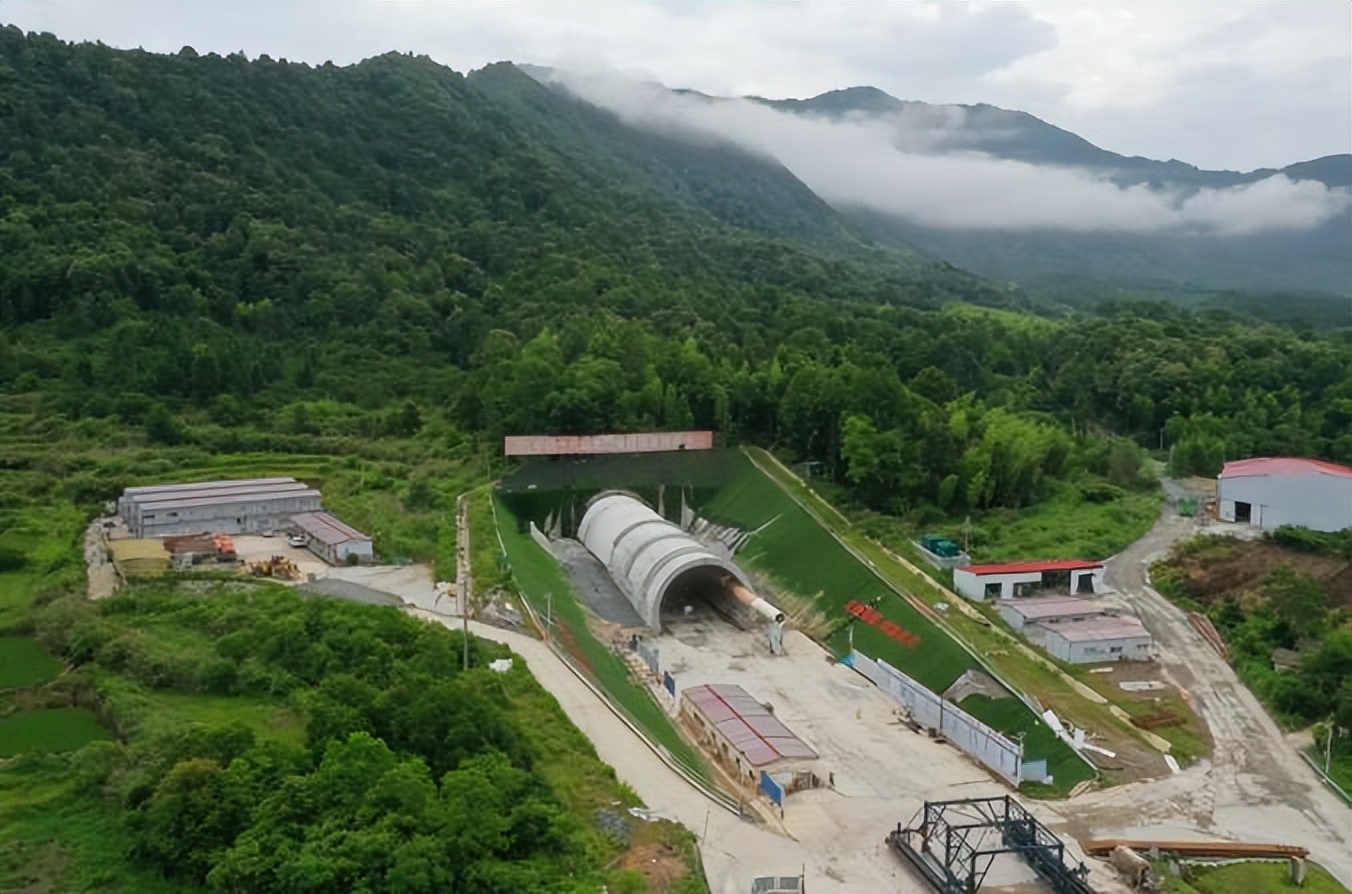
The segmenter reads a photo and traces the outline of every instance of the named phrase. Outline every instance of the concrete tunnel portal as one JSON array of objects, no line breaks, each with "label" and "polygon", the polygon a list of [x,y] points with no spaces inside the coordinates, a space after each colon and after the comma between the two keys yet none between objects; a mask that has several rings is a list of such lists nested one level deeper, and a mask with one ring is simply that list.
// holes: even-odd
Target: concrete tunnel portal
[{"label": "concrete tunnel portal", "polygon": [[578,539],[605,567],[615,583],[647,625],[660,631],[664,605],[678,606],[704,601],[725,612],[744,607],[772,620],[783,621],[782,613],[754,594],[748,577],[734,562],[720,555],[675,524],[663,518],[634,495],[607,490],[590,501],[579,527]]}]

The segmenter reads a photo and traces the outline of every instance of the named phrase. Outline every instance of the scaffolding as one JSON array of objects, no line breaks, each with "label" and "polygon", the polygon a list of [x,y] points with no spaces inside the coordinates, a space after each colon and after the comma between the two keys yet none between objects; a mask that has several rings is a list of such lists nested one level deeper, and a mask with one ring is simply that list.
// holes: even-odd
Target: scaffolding
[{"label": "scaffolding", "polygon": [[1011,853],[1019,855],[1056,894],[1095,894],[1087,882],[1088,868],[1082,863],[1072,868],[1065,863],[1065,844],[1010,795],[995,797],[926,802],[909,827],[900,825],[886,837],[888,845],[917,870],[939,894],[976,894],[997,855]]}]

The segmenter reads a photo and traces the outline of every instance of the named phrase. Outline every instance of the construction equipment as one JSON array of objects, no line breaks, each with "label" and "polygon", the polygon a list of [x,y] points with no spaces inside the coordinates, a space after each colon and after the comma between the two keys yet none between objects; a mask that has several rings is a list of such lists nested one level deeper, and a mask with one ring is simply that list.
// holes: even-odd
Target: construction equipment
[{"label": "construction equipment", "polygon": [[256,577],[269,577],[281,580],[299,580],[301,576],[298,566],[291,560],[284,556],[276,555],[269,559],[253,563],[248,568],[249,573]]}]

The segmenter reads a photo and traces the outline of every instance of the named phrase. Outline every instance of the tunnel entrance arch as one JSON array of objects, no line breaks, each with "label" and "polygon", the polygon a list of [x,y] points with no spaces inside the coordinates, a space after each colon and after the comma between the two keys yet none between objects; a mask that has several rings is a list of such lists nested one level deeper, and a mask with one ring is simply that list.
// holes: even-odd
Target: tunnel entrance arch
[{"label": "tunnel entrance arch", "polygon": [[591,500],[577,532],[579,541],[605,565],[612,579],[648,626],[661,630],[664,607],[669,601],[679,610],[691,600],[702,599],[732,617],[744,603],[751,610],[748,598],[754,599],[751,582],[741,568],[671,522],[664,519],[634,495],[620,491],[606,491]]}]

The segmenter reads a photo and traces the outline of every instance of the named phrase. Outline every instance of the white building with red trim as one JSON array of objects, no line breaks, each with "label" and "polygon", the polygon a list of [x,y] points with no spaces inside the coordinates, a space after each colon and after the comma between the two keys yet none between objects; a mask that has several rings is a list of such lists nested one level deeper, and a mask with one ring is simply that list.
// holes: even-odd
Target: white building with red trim
[{"label": "white building with red trim", "polygon": [[1217,492],[1217,513],[1220,520],[1258,526],[1266,530],[1273,530],[1284,525],[1300,526],[1321,531],[1337,531],[1352,527],[1352,468],[1320,460],[1283,457],[1279,458],[1256,458],[1227,462],[1218,477]]},{"label": "white building with red trim", "polygon": [[954,569],[954,586],[958,593],[973,601],[1006,600],[1047,591],[1075,594],[1089,594],[1101,592],[1104,588],[1104,565],[1100,562],[1085,560],[1055,560],[966,566]]}]

